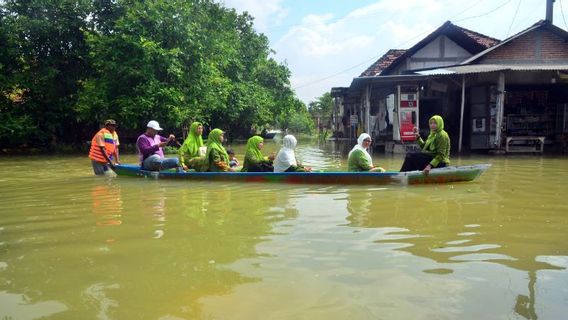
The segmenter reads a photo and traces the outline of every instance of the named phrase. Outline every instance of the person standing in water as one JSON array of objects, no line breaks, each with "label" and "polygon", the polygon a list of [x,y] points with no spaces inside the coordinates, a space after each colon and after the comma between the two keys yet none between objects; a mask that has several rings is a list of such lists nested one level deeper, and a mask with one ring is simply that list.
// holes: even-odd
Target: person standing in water
[{"label": "person standing in water", "polygon": [[109,119],[104,122],[104,127],[97,132],[92,139],[89,155],[93,169],[95,175],[103,175],[111,169],[114,169],[114,164],[120,164],[119,159],[118,148],[119,144],[118,135],[116,131],[117,125],[116,121],[112,119]]}]

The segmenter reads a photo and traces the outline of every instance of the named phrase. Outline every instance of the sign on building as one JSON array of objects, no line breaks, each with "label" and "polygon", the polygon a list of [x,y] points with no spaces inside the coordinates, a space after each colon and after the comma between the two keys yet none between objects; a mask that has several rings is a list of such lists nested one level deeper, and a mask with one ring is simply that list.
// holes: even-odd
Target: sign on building
[{"label": "sign on building", "polygon": [[412,142],[415,140],[415,136],[413,130],[414,127],[418,127],[418,93],[417,92],[413,93],[400,93],[399,108],[400,132],[401,140],[407,142]]},{"label": "sign on building", "polygon": [[358,123],[358,116],[356,115],[351,115],[350,118],[350,124],[353,125],[357,125]]}]

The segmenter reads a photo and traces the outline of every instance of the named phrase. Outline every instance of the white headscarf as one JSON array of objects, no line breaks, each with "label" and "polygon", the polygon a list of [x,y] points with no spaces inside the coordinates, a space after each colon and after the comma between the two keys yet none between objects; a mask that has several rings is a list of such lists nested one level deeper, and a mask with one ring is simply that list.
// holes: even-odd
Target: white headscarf
[{"label": "white headscarf", "polygon": [[366,139],[371,139],[370,135],[366,133],[362,133],[358,138],[357,142],[358,142],[349,153],[348,158],[349,158],[354,151],[359,150],[363,151],[364,155],[368,161],[369,165],[373,166],[372,158],[371,157],[367,150],[363,147],[363,141]]},{"label": "white headscarf", "polygon": [[296,138],[292,135],[287,135],[283,137],[282,142],[283,146],[278,153],[273,163],[274,168],[274,172],[282,172],[286,171],[289,167],[293,165],[297,165],[294,149],[297,144]]}]

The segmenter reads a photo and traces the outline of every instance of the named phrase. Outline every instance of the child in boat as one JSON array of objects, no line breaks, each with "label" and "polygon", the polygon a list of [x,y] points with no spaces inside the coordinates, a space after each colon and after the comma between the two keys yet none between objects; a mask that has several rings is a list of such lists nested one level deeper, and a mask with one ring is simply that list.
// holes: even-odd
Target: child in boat
[{"label": "child in boat", "polygon": [[230,148],[226,150],[229,157],[229,166],[232,168],[239,166],[239,162],[235,155],[234,151]]},{"label": "child in boat", "polygon": [[296,158],[294,150],[297,144],[296,138],[292,135],[285,135],[282,141],[283,146],[278,153],[274,161],[274,172],[311,172],[311,168],[301,166],[298,162]]},{"label": "child in boat", "polygon": [[416,141],[423,151],[418,152],[413,152],[407,153],[404,162],[400,171],[403,172],[418,170],[422,170],[427,175],[432,168],[439,168],[446,167],[450,162],[449,158],[450,148],[450,137],[444,129],[444,122],[442,117],[438,115],[434,115],[429,120],[430,133],[425,143],[422,139],[416,127],[413,129],[415,135]]},{"label": "child in boat", "polygon": [[273,154],[267,157],[264,156],[261,151],[264,145],[264,139],[259,136],[253,136],[247,141],[246,152],[243,165],[242,172],[274,172],[273,164],[274,156]]},{"label": "child in boat", "polygon": [[349,153],[348,158],[348,171],[361,172],[361,171],[382,172],[386,171],[381,167],[375,167],[373,164],[372,159],[370,155],[367,150],[370,146],[372,142],[370,135],[366,133],[362,133],[357,140],[358,142]]}]

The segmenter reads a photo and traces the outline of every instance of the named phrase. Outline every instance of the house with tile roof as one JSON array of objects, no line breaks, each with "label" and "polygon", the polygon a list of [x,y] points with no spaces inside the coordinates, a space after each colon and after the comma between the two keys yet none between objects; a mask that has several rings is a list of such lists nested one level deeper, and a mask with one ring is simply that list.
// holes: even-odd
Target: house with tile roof
[{"label": "house with tile roof", "polygon": [[442,115],[446,121],[446,128],[452,139],[453,151],[487,150],[512,152],[517,151],[542,151],[544,146],[565,147],[568,128],[568,70],[568,33],[548,20],[543,20],[507,39],[501,41],[447,22],[408,50],[390,50],[353,80],[349,87],[333,88],[332,93],[336,100],[336,126],[339,136],[353,138],[362,132],[369,132],[377,142],[376,147],[383,147],[388,151],[407,151],[414,148],[412,128],[417,126],[424,137],[428,132],[428,119],[435,114]]}]

